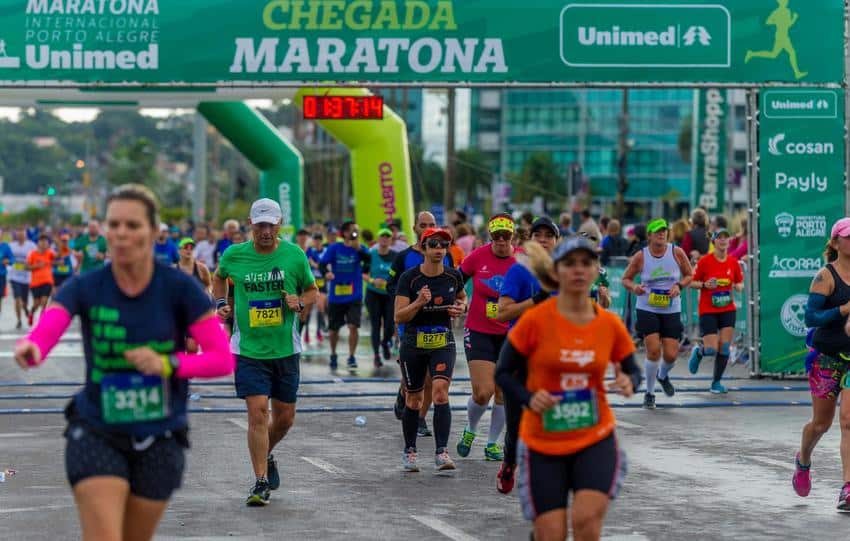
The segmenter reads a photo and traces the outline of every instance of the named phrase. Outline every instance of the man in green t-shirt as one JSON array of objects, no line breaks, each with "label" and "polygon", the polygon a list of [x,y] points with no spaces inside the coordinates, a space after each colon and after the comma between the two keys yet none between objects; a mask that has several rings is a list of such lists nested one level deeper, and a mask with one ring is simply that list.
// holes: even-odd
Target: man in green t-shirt
[{"label": "man in green t-shirt", "polygon": [[[299,322],[301,315],[310,313],[304,310],[315,302],[317,290],[307,257],[297,245],[279,238],[282,215],[280,206],[272,199],[260,199],[252,205],[250,215],[253,241],[232,245],[226,249],[220,259],[213,283],[213,292],[220,318],[226,319],[233,314],[231,349],[237,360],[235,380],[237,395],[245,400],[248,412],[248,445],[256,479],[247,501],[248,506],[268,505],[270,492],[280,486],[280,477],[271,451],[284,437],[294,422],[296,396],[300,378],[299,362],[302,349]],[[234,285],[234,307],[227,304],[228,277]],[[269,397],[272,401],[271,423],[268,414]]]},{"label": "man in green t-shirt", "polygon": [[106,258],[107,252],[107,245],[106,240],[100,233],[100,223],[93,219],[88,222],[88,230],[87,234],[83,234],[74,241],[73,248],[79,267],[80,274],[102,267]]}]

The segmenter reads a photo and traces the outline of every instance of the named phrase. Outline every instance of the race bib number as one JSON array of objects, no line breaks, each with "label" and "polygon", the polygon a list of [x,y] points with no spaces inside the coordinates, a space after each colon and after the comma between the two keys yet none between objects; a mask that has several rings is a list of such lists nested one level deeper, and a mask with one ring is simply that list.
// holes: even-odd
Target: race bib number
[{"label": "race bib number", "polygon": [[498,315],[499,309],[498,302],[494,301],[487,301],[485,311],[486,309],[486,317],[489,319],[495,319]]},{"label": "race bib number", "polygon": [[717,280],[716,278],[717,286],[720,287],[727,287],[731,285],[731,280],[727,278],[718,278]]},{"label": "race bib number", "polygon": [[325,280],[321,278],[317,278],[315,281],[317,287],[320,288],[324,287],[325,285]]},{"label": "race bib number", "polygon": [[566,432],[594,427],[598,422],[598,416],[596,394],[594,390],[585,388],[579,390],[557,393],[561,398],[561,402],[543,413],[543,427],[545,432]]},{"label": "race bib number", "polygon": [[721,308],[729,306],[732,302],[732,297],[730,291],[724,291],[720,292],[716,292],[712,293],[711,298],[711,302],[712,306],[717,308]]},{"label": "race bib number", "polygon": [[340,297],[353,295],[354,291],[353,292],[354,287],[353,284],[339,284],[334,286],[334,295]]},{"label": "race bib number", "polygon": [[648,299],[648,305],[659,308],[666,308],[671,306],[672,300],[669,290],[660,290],[654,289],[650,291]]},{"label": "race bib number", "polygon": [[25,271],[26,269],[26,264],[24,263],[14,263],[13,265],[13,269],[19,271]]},{"label": "race bib number", "polygon": [[251,328],[278,326],[283,323],[282,304],[282,299],[272,299],[274,300],[252,301],[249,302],[249,324]]},{"label": "race bib number", "polygon": [[70,267],[66,265],[60,265],[56,267],[56,269],[57,273],[64,274],[68,274],[70,271]]},{"label": "race bib number", "polygon": [[444,327],[418,327],[416,335],[416,347],[420,349],[438,349],[447,346],[448,342],[448,329]]},{"label": "race bib number", "polygon": [[104,422],[111,424],[116,424],[160,420],[168,417],[168,387],[160,376],[147,376],[137,373],[126,372],[105,375],[101,382],[101,403]]}]

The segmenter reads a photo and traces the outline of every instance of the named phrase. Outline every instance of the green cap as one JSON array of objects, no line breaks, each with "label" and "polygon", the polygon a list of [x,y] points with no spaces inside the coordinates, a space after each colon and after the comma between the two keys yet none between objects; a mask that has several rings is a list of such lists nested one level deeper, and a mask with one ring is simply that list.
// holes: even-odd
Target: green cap
[{"label": "green cap", "polygon": [[392,237],[393,233],[390,229],[384,227],[384,228],[379,229],[377,232],[377,236],[379,237],[384,236],[388,236]]},{"label": "green cap", "polygon": [[185,246],[189,244],[196,245],[195,241],[192,238],[186,237],[182,239],[181,239],[179,243],[179,248],[181,249],[185,247]]},{"label": "green cap", "polygon": [[662,217],[657,219],[653,220],[647,224],[647,233],[652,234],[669,228],[667,222]]}]

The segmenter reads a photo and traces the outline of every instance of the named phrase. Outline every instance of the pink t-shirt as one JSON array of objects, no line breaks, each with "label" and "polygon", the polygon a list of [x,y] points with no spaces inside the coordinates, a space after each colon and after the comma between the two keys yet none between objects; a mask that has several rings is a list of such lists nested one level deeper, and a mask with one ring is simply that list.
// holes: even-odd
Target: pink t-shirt
[{"label": "pink t-shirt", "polygon": [[462,262],[460,268],[463,273],[473,278],[473,295],[466,321],[465,328],[477,332],[495,335],[503,335],[507,333],[510,324],[499,322],[495,318],[498,312],[498,304],[499,292],[503,283],[508,270],[516,261],[514,256],[503,258],[495,256],[489,243],[471,252]]}]

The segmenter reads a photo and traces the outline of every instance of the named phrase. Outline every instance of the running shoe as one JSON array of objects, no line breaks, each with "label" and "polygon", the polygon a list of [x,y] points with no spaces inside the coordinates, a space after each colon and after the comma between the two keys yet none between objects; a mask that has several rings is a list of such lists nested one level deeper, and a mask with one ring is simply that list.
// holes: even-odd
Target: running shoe
[{"label": "running shoe", "polygon": [[22,328],[22,324],[21,320],[18,320],[16,325],[16,329],[20,329]]},{"label": "running shoe", "polygon": [[[792,478],[792,485],[797,495],[801,497],[806,497],[810,493],[811,487],[811,464],[806,466],[802,465],[799,459],[800,455],[798,452],[795,458],[795,472]],[[839,505],[841,501],[839,498]]]},{"label": "running shoe", "polygon": [[659,378],[657,380],[661,385],[664,392],[668,397],[673,397],[675,394],[675,390],[670,380],[669,376],[663,379]]},{"label": "running shoe", "polygon": [[309,332],[306,332],[304,335],[304,343],[307,345],[311,344],[310,343],[310,337]]},{"label": "running shoe", "polygon": [[329,366],[331,371],[336,371],[338,368],[338,356],[335,354],[331,354],[330,357],[330,362]]},{"label": "running shoe", "polygon": [[264,479],[258,479],[250,492],[246,502],[247,506],[255,507],[268,505],[270,498],[270,489],[269,482]]},{"label": "running shoe", "polygon": [[373,363],[374,368],[379,368],[383,367],[383,362],[380,356],[381,355],[375,355]]},{"label": "running shoe", "polygon": [[656,410],[655,395],[650,393],[645,393],[644,398],[643,405],[644,409],[652,410]]},{"label": "running shoe", "polygon": [[32,310],[27,311],[27,315],[28,323],[29,327],[32,327],[34,323],[34,314],[35,308],[30,309]]},{"label": "running shoe", "polygon": [[428,427],[427,422],[425,418],[420,418],[418,428],[418,437],[432,437],[432,432]]},{"label": "running shoe", "polygon": [[516,465],[510,465],[504,462],[503,461],[497,474],[497,481],[496,485],[498,492],[505,494],[509,494],[512,490],[514,486],[514,476]]},{"label": "running shoe", "polygon": [[442,452],[435,455],[435,467],[436,471],[444,471],[455,470],[456,468],[455,464],[445,449]]},{"label": "running shoe", "polygon": [[458,454],[462,457],[467,457],[470,453],[472,444],[477,434],[469,430],[465,427],[461,438],[457,444],[457,450]]},{"label": "running shoe", "polygon": [[838,501],[837,509],[841,511],[850,511],[850,482],[844,484],[840,493]]},{"label": "running shoe", "polygon": [[497,461],[501,462],[504,458],[502,447],[497,443],[488,443],[484,451],[485,456],[485,460],[490,461]]},{"label": "running shoe", "polygon": [[710,392],[713,394],[724,394],[728,393],[728,389],[724,385],[718,381],[719,382],[713,382],[710,387]]},{"label": "running shoe", "polygon": [[689,372],[692,374],[697,374],[702,357],[702,352],[700,346],[694,346],[691,351],[688,363]]},{"label": "running shoe", "polygon": [[321,331],[318,331],[316,335],[316,338],[318,343],[322,343],[324,339],[323,335]]},{"label": "running shoe", "polygon": [[356,357],[352,355],[351,357],[350,355],[347,361],[347,365],[349,369],[355,369],[359,366],[357,364]]},{"label": "running shoe", "polygon": [[419,472],[419,468],[417,464],[417,452],[415,448],[407,448],[403,454],[402,459],[403,467],[406,472]]},{"label": "running shoe", "polygon": [[393,409],[394,414],[397,420],[402,420],[403,414],[405,407],[405,397],[400,387],[398,393]]},{"label": "running shoe", "polygon": [[281,481],[279,473],[276,462],[273,455],[270,454],[267,458],[267,472],[268,482],[270,490],[277,490],[280,486]]},{"label": "running shoe", "polygon": [[385,341],[382,345],[382,349],[383,359],[386,360],[390,360],[391,356],[390,344],[389,341]]}]

